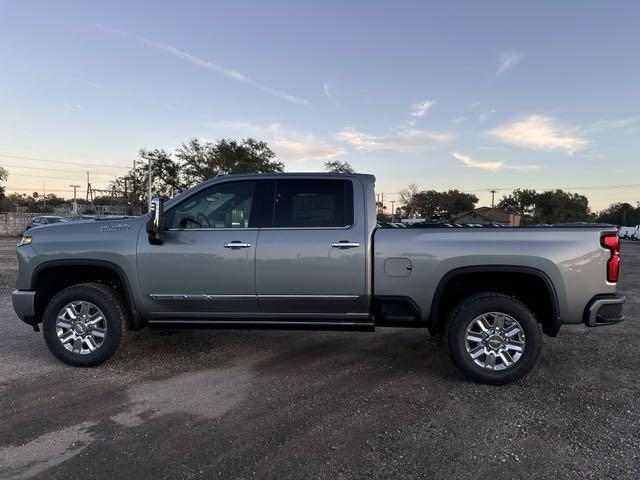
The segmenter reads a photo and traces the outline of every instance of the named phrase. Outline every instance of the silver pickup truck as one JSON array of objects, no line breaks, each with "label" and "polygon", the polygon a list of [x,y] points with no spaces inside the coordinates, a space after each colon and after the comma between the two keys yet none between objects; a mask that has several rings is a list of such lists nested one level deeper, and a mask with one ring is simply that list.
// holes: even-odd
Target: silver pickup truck
[{"label": "silver pickup truck", "polygon": [[610,226],[534,228],[377,228],[374,177],[362,174],[257,174],[217,176],[165,202],[154,200],[150,214],[135,218],[81,223],[68,223],[30,229],[18,246],[19,273],[12,303],[19,317],[38,331],[41,322],[45,340],[54,356],[74,366],[95,366],[111,358],[127,331],[149,326],[208,326],[214,328],[286,328],[372,331],[377,327],[424,328],[434,335],[441,335],[454,363],[468,376],[477,381],[504,385],[530,372],[540,352],[542,332],[555,337],[563,324],[607,325],[621,321],[624,298],[615,294],[621,257],[616,229]]}]

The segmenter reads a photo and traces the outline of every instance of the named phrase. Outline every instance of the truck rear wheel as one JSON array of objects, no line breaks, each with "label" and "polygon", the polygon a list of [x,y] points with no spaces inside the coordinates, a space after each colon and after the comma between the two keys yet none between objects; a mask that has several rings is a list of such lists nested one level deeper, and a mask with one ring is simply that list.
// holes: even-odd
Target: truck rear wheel
[{"label": "truck rear wheel", "polygon": [[452,360],[465,375],[478,382],[497,385],[506,384],[517,380],[528,374],[534,366],[539,355],[542,341],[540,328],[533,313],[522,303],[515,299],[506,295],[497,293],[481,293],[466,298],[454,309],[447,324],[446,343]]},{"label": "truck rear wheel", "polygon": [[43,325],[44,338],[49,349],[58,359],[72,366],[87,367],[100,365],[109,359],[118,348],[125,334],[127,317],[126,309],[120,294],[114,289],[101,283],[86,283],[68,287],[60,291],[51,299],[44,312]]}]

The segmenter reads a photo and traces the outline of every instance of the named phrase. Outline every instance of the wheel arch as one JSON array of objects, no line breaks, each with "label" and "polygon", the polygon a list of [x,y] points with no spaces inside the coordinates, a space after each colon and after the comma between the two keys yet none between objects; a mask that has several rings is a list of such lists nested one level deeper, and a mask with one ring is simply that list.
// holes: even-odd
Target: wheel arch
[{"label": "wheel arch", "polygon": [[[31,279],[31,289],[36,292],[35,307],[36,318],[40,321],[49,299],[57,292],[69,286],[90,281],[109,281],[116,280],[118,284],[117,290],[121,293],[127,308],[129,328],[136,330],[143,326],[143,321],[136,307],[131,284],[123,268],[116,263],[104,260],[88,259],[64,259],[44,262],[34,269]],[[43,286],[44,282],[50,283],[51,277],[57,274],[62,276],[60,283],[52,288],[48,286]]]},{"label": "wheel arch", "polygon": [[[471,294],[486,291],[495,291],[499,293],[512,294],[533,310],[545,333],[550,336],[556,336],[562,324],[558,294],[552,281],[546,273],[534,267],[514,265],[481,265],[456,268],[446,273],[440,280],[435,290],[431,305],[428,321],[428,327],[432,335],[441,332],[444,324],[446,323],[448,314],[458,301]],[[521,298],[523,289],[531,286],[543,292],[547,298],[543,305],[539,305],[531,300]],[[487,287],[482,287],[474,283],[481,279],[490,280]],[[522,285],[511,284],[507,281],[525,280],[529,283]],[[454,286],[465,286],[457,292],[449,293]]]}]

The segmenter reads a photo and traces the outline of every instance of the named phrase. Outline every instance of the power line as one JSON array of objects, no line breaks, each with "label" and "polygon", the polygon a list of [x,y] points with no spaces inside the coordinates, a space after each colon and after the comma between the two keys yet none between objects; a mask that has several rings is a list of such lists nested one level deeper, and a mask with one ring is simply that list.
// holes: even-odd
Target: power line
[{"label": "power line", "polygon": [[[27,191],[34,192],[32,191],[37,191],[40,189],[36,188],[28,187],[24,187],[20,186],[22,187],[10,187],[9,190],[20,190],[23,192],[14,192],[17,193],[23,193]],[[60,189],[55,189],[47,188],[48,193],[49,192],[66,193],[72,193],[73,191],[74,190]]]},{"label": "power line", "polygon": [[102,161],[98,160],[99,163],[79,162],[65,161],[54,159],[50,159],[38,157],[23,156],[17,155],[4,154],[0,153],[0,157],[11,158],[25,160],[39,161],[44,162],[52,162],[65,164],[74,165],[85,167],[89,166],[92,167],[99,167],[103,166],[119,168],[129,168],[129,166],[115,164],[105,163]]},{"label": "power line", "polygon": [[51,176],[47,175],[27,174],[11,174],[11,176],[24,177],[37,178],[54,179],[65,180],[69,180],[70,175],[64,176]]},{"label": "power line", "polygon": [[[22,169],[32,169],[37,168],[38,170],[42,170],[60,172],[69,173],[69,169],[60,169],[44,167],[37,166],[37,167],[33,166],[29,166],[4,163],[3,161],[2,166],[7,167]],[[113,176],[113,173],[94,173],[94,175],[109,176]],[[9,172],[11,176],[11,174],[13,173]],[[84,167],[83,170],[84,172]]]},{"label": "power line", "polygon": [[[617,185],[603,185],[599,186],[595,185],[579,186],[541,186],[521,187],[523,186],[515,187],[505,187],[492,189],[498,191],[512,191],[521,188],[525,188],[537,190],[554,190],[558,189],[563,190],[596,190],[603,189],[626,188],[640,188],[640,184],[621,184]],[[464,192],[483,192],[492,191],[487,188],[476,188],[472,189],[459,189]],[[385,192],[384,195],[401,195],[403,192]]]}]

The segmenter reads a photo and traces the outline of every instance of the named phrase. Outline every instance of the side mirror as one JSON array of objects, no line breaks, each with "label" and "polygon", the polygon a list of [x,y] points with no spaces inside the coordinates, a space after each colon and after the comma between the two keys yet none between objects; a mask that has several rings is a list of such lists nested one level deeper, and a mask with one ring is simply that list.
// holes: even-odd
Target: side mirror
[{"label": "side mirror", "polygon": [[163,225],[163,201],[159,198],[154,198],[151,203],[150,215],[146,225],[146,230],[148,234],[150,243],[155,244],[161,244],[163,241],[162,237]]}]

